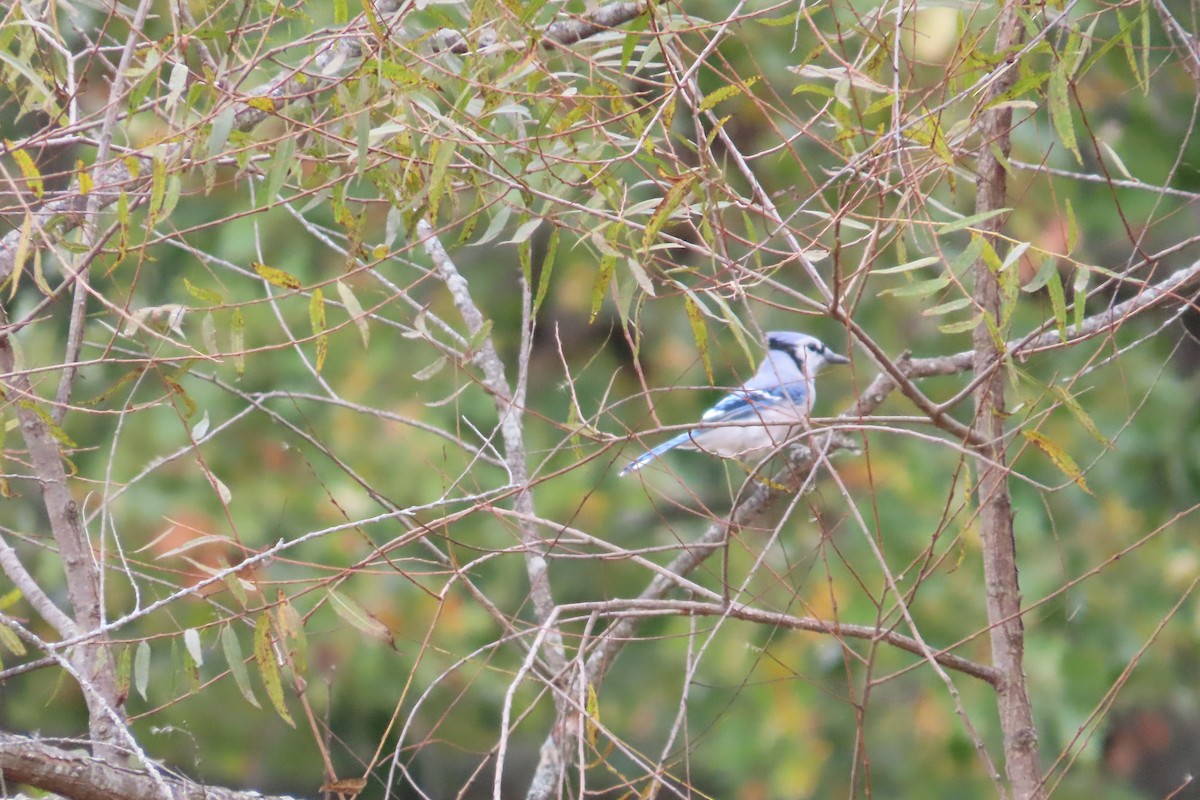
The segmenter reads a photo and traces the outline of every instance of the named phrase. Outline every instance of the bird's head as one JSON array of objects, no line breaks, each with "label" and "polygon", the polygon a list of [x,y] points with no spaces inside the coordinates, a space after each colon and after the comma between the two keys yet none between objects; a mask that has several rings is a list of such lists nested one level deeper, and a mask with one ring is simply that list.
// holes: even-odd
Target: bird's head
[{"label": "bird's head", "polygon": [[833,351],[816,338],[799,332],[781,331],[783,332],[770,332],[767,337],[768,350],[783,353],[793,361],[802,374],[813,378],[826,364],[849,364],[849,359]]}]

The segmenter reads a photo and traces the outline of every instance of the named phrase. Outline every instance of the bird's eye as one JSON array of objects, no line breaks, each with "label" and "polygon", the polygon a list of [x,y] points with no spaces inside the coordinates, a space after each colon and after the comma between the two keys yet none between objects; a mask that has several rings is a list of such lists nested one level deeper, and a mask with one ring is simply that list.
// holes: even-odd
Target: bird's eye
[{"label": "bird's eye", "polygon": [[823,348],[822,346],[816,343],[810,343],[806,345],[806,346],[809,351],[816,353],[820,352]]}]

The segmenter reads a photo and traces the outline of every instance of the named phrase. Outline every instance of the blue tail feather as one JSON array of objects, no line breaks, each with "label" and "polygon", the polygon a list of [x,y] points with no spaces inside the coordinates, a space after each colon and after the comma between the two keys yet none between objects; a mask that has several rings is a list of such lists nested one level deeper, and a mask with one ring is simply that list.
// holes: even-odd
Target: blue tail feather
[{"label": "blue tail feather", "polygon": [[648,463],[665,453],[691,441],[691,432],[685,432],[674,437],[647,451],[631,462],[617,474],[620,478],[639,470]]}]

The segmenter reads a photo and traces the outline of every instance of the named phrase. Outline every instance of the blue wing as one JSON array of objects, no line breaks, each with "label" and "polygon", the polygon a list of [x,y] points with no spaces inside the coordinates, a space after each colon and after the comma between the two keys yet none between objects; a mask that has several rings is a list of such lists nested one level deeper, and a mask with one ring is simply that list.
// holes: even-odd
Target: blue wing
[{"label": "blue wing", "polygon": [[[768,389],[740,389],[727,394],[701,416],[704,423],[741,422],[760,416],[763,408],[781,402],[803,405],[807,389],[803,383],[795,383]],[[621,470],[618,476],[622,477],[639,470],[648,463],[658,458],[665,453],[684,445],[695,443],[695,437],[705,429],[698,429],[680,434],[644,453]]]}]

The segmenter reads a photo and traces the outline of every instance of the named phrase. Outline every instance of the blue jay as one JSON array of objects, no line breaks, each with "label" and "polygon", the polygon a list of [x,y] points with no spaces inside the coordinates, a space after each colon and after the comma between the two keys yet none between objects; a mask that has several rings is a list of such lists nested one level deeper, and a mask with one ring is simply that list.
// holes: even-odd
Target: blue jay
[{"label": "blue jay", "polygon": [[702,415],[702,426],[680,434],[644,453],[625,467],[618,475],[623,476],[639,470],[649,462],[674,449],[699,450],[727,457],[774,449],[787,441],[808,416],[815,400],[815,376],[827,364],[847,364],[849,359],[832,351],[815,338],[801,332],[770,332],[767,338],[768,354],[756,373],[743,387],[728,394]]}]

